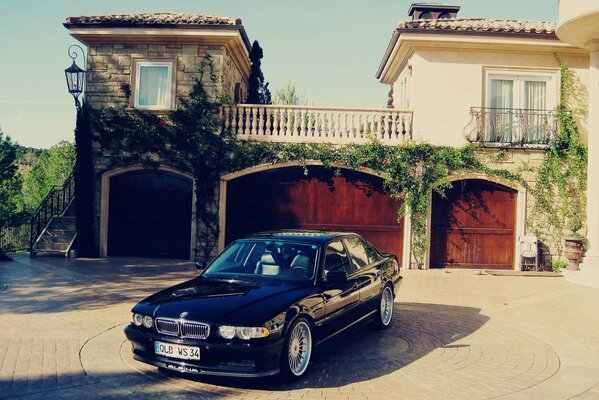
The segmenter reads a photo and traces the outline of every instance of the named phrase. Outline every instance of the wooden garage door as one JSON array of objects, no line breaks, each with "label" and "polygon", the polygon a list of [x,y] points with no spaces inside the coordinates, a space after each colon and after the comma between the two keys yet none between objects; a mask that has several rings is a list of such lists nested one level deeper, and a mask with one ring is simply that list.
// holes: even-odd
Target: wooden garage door
[{"label": "wooden garage door", "polygon": [[335,231],[351,231],[361,234],[382,251],[391,252],[401,257],[403,232],[402,223],[397,221],[398,200],[391,199],[384,189],[382,179],[358,172],[346,171],[339,177],[334,176],[331,172],[319,167],[311,167],[309,176],[305,176],[302,168],[296,167],[248,175],[231,181],[227,185],[226,240],[227,244],[246,235],[256,232],[277,229],[321,229]]},{"label": "wooden garage door", "polygon": [[169,172],[152,170],[141,170],[116,176],[110,179],[108,233],[108,256],[133,256],[190,259],[192,191],[192,180]]},{"label": "wooden garage door", "polygon": [[513,269],[515,238],[514,234],[516,203],[516,191],[503,186],[480,180],[454,181],[452,189],[445,191],[446,199],[434,192],[432,206],[431,259],[431,267],[440,267]]}]

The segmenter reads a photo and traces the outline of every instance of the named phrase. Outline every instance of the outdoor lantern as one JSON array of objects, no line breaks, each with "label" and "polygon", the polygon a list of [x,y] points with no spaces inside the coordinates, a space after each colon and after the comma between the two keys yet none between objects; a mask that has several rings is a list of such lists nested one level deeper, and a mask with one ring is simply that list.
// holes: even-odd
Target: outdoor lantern
[{"label": "outdoor lantern", "polygon": [[[77,45],[73,45],[69,47],[68,52],[69,55],[72,59],[72,65],[65,70],[65,74],[68,90],[70,94],[74,97],[76,108],[79,109],[80,107],[80,103],[78,97],[80,96],[84,89],[85,70],[79,67],[76,63],[77,53],[70,50],[74,47],[78,47],[83,55],[84,55],[83,49]],[[85,69],[85,56],[84,58],[84,67]]]}]

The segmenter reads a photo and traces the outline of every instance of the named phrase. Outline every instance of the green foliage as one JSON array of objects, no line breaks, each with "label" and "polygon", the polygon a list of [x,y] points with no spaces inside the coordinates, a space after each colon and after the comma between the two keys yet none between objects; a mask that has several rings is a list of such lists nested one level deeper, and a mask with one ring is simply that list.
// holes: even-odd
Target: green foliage
[{"label": "green foliage", "polygon": [[567,268],[568,267],[568,263],[565,261],[560,261],[562,260],[558,261],[553,261],[552,264],[552,271],[554,272],[558,272],[558,273],[562,270]]},{"label": "green foliage", "polygon": [[571,97],[575,95],[572,84],[573,80],[572,73],[563,63],[560,68],[562,77],[560,103],[557,109],[560,128],[556,138],[545,155],[544,159],[537,172],[537,177],[535,185],[531,192],[535,200],[535,204],[532,211],[530,224],[536,235],[546,242],[548,240],[558,244],[558,256],[561,256],[563,236],[579,236],[585,219],[588,151],[586,146],[580,142],[577,128],[573,113],[567,109]]},{"label": "green foliage", "polygon": [[308,100],[297,92],[295,85],[291,81],[287,81],[280,89],[275,90],[274,97],[274,104],[291,105],[297,105],[304,106],[308,104]]},{"label": "green foliage", "polygon": [[23,188],[23,197],[26,209],[33,212],[41,203],[53,186],[58,186],[62,185],[71,173],[75,163],[75,149],[74,144],[66,141],[61,141],[60,143],[45,150],[41,154],[37,162],[24,177]]},{"label": "green foliage", "polygon": [[22,183],[20,177],[17,173],[17,167],[16,163],[18,147],[8,136],[4,136],[2,129],[0,129],[0,224],[15,217],[19,210],[20,191]]},{"label": "green foliage", "polygon": [[74,173],[75,191],[75,207],[77,238],[77,248],[79,257],[93,257],[98,255],[95,250],[94,241],[94,218],[93,207],[95,183],[92,159],[93,161],[92,140],[92,109],[84,102],[81,108],[77,113],[75,133],[75,138],[76,156]]}]

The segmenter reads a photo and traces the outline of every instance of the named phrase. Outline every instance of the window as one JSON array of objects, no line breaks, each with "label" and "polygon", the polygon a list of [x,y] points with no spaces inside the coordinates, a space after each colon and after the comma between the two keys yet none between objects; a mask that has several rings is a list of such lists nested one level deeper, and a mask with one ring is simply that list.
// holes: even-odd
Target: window
[{"label": "window", "polygon": [[174,61],[136,61],[135,64],[134,107],[142,109],[151,109],[160,110],[173,108],[173,96],[174,82],[173,67]]},{"label": "window", "polygon": [[325,255],[324,275],[326,276],[329,272],[338,271],[344,271],[349,274],[353,272],[346,252],[342,242],[338,240],[330,243],[327,247]]},{"label": "window", "polygon": [[489,110],[486,123],[487,141],[510,143],[524,141],[532,143],[545,141],[552,112],[557,104],[558,77],[557,72],[515,72],[497,70],[487,72],[487,106]]},{"label": "window", "polygon": [[357,270],[366,266],[370,263],[367,253],[362,241],[357,237],[345,238],[345,242],[352,259],[355,269]]}]

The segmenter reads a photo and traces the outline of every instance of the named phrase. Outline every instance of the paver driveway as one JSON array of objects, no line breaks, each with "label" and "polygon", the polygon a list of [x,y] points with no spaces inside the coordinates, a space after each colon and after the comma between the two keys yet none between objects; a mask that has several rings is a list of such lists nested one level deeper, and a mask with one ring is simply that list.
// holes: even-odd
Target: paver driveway
[{"label": "paver driveway", "polygon": [[175,375],[166,375],[133,360],[122,330],[130,316],[129,311],[136,301],[158,289],[195,276],[194,266],[190,262],[128,259],[81,260],[16,256],[15,261],[0,263],[0,398],[132,398],[279,399],[535,399],[599,399],[599,290],[572,285],[561,278],[503,277],[476,274],[472,271],[405,271],[404,284],[396,300],[394,326],[383,333],[366,329],[343,336],[320,349],[310,372],[303,380],[286,385],[273,378],[258,380],[238,380],[207,378],[184,379]]}]

